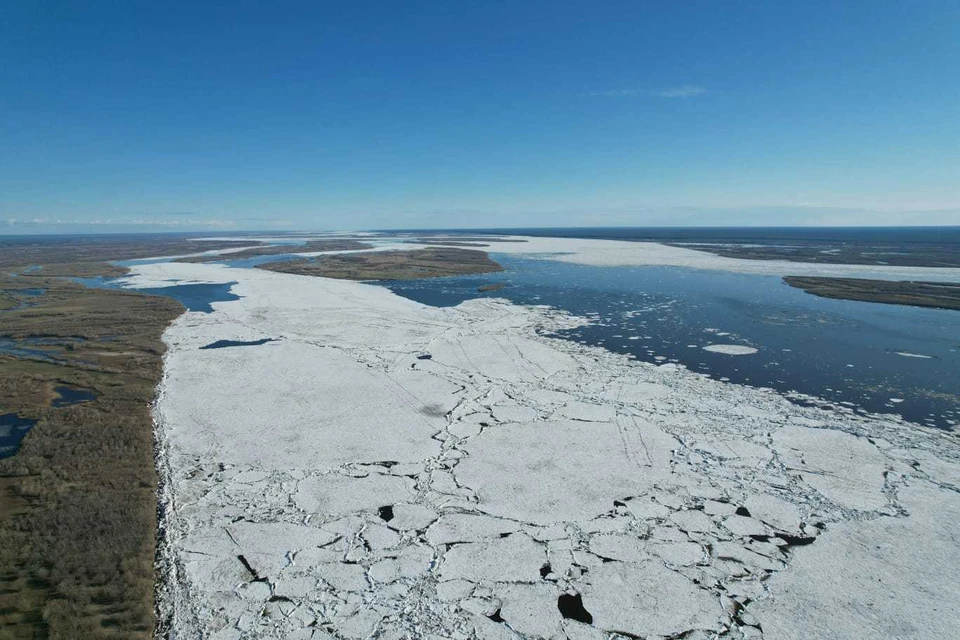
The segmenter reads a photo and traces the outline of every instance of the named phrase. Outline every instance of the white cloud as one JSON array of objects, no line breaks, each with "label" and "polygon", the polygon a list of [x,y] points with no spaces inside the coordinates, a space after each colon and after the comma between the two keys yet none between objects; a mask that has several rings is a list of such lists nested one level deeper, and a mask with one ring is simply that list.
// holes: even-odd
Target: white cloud
[{"label": "white cloud", "polygon": [[685,85],[659,90],[654,92],[653,95],[663,98],[684,98],[699,95],[706,93],[706,89],[704,87],[695,85]]},{"label": "white cloud", "polygon": [[703,94],[707,91],[704,87],[696,85],[680,85],[682,86],[670,87],[658,90],[645,90],[637,88],[627,88],[593,91],[585,95],[596,97],[625,97],[641,95],[663,98],[684,98],[691,97]]},{"label": "white cloud", "polygon": [[594,91],[589,93],[590,96],[607,97],[619,97],[636,95],[642,92],[638,89],[616,89],[612,90]]},{"label": "white cloud", "polygon": [[217,227],[230,227],[235,226],[234,220],[214,219],[178,219],[172,220],[136,218],[132,219],[121,218],[117,219],[65,219],[35,218],[28,220],[20,220],[16,218],[9,218],[7,222],[9,226],[24,225],[75,226],[152,226],[169,227],[194,226]]}]

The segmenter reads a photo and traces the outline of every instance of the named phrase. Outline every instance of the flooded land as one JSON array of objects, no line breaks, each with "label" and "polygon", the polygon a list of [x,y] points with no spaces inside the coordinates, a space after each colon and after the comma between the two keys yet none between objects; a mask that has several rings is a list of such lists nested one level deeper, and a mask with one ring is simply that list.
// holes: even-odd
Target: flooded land
[{"label": "flooded land", "polygon": [[0,311],[0,472],[0,624],[6,638],[151,638],[154,625],[153,593],[156,528],[156,478],[150,405],[162,373],[162,332],[184,307],[171,299],[125,291],[93,290],[37,270],[30,278],[0,276],[4,298],[18,303]]},{"label": "flooded land", "polygon": [[952,532],[960,525],[956,311],[812,296],[782,279],[907,282],[949,290],[960,270],[938,267],[742,259],[653,242],[448,234],[164,241],[161,246],[117,244],[119,261],[106,248],[42,252],[30,242],[19,259],[5,250],[0,281],[0,625],[12,638],[321,638],[416,637],[605,639],[622,637],[771,638],[896,635],[905,624],[925,637],[945,637],[958,623],[948,588],[916,594],[916,584],[955,584],[960,578]]}]

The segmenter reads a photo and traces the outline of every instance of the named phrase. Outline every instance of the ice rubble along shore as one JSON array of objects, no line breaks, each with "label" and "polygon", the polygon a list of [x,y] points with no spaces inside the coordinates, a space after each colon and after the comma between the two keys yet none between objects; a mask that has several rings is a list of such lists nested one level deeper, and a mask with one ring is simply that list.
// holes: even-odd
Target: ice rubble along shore
[{"label": "ice rubble along shore", "polygon": [[[179,638],[570,638],[830,638],[949,638],[960,623],[960,553],[960,470],[956,437],[881,416],[866,417],[792,405],[776,393],[713,381],[673,365],[656,366],[540,334],[577,321],[548,310],[483,299],[444,309],[425,307],[370,285],[209,265],[158,264],[138,266],[134,281],[143,285],[160,280],[235,281],[239,301],[214,304],[214,314],[185,313],[164,334],[169,350],[156,410],[163,521],[160,611],[164,633]],[[213,341],[275,339],[262,345],[199,350]]]}]

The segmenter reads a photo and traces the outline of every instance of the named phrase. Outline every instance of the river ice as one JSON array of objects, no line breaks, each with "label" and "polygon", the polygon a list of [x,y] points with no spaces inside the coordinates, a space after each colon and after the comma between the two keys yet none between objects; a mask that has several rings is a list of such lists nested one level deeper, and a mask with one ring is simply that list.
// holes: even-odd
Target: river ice
[{"label": "river ice", "polygon": [[[524,307],[486,298],[443,309],[419,305],[377,286],[214,265],[173,263],[137,265],[131,284],[145,286],[160,281],[236,282],[237,301],[214,303],[214,313],[185,313],[168,329],[165,373],[156,405],[162,515],[160,612],[163,632],[175,638],[570,638],[947,638],[960,624],[960,544],[960,455],[955,434],[909,425],[892,416],[868,416],[797,406],[774,392],[717,382],[670,363],[658,366],[541,334],[581,322],[543,307]],[[199,349],[218,340],[256,340],[267,336],[276,341],[233,349]]]},{"label": "river ice", "polygon": [[704,350],[727,355],[751,355],[757,353],[758,349],[744,345],[728,344],[711,344],[703,347]]}]

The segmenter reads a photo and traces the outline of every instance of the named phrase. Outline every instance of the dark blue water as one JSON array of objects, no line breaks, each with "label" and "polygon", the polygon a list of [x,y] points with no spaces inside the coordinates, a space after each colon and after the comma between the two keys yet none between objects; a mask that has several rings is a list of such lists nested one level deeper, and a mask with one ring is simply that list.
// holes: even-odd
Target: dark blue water
[{"label": "dark blue water", "polygon": [[[209,313],[213,311],[212,303],[239,300],[241,297],[231,292],[232,287],[236,282],[228,283],[199,283],[179,284],[163,287],[132,289],[126,289],[140,293],[170,297],[180,302],[190,311]],[[92,278],[71,278],[76,282],[92,288],[125,289],[122,285],[123,278],[105,278],[100,276]]]},{"label": "dark blue water", "polygon": [[31,299],[33,299],[43,295],[47,290],[44,288],[25,288],[21,289],[8,289],[0,291],[6,297],[13,300],[16,304],[9,308],[0,310],[4,312],[16,311],[28,307],[33,306],[37,303]]},{"label": "dark blue water", "polygon": [[64,385],[59,385],[54,388],[57,396],[51,403],[52,406],[58,408],[70,406],[82,403],[91,402],[96,400],[98,396],[97,392],[92,390]]},{"label": "dark blue water", "polygon": [[55,357],[59,350],[53,350],[43,347],[50,347],[54,345],[39,343],[35,342],[35,339],[28,338],[22,339],[16,339],[5,337],[0,337],[0,354],[9,355],[15,357],[25,358],[45,361],[50,362],[57,362],[59,359]]},{"label": "dark blue water", "polygon": [[265,344],[276,340],[272,338],[263,338],[258,340],[248,341],[226,340],[218,340],[209,344],[200,347],[201,350],[216,349],[243,346],[257,346]]},{"label": "dark blue water", "polygon": [[[819,298],[783,284],[778,276],[762,276],[662,267],[595,267],[494,254],[507,271],[495,274],[381,283],[398,294],[432,306],[449,306],[477,297],[503,297],[520,304],[545,304],[594,320],[590,326],[560,333],[564,338],[626,354],[651,363],[676,362],[717,379],[808,394],[868,411],[899,413],[911,421],[948,428],[960,419],[960,312]],[[735,344],[758,348],[755,355],[733,356],[703,350],[709,344]],[[505,289],[488,293],[477,292],[478,286],[503,282]]]},{"label": "dark blue water", "polygon": [[231,289],[236,282],[228,283],[198,284],[182,284],[165,287],[140,289],[136,291],[143,293],[170,297],[182,303],[188,310],[209,313],[213,311],[212,303],[239,300],[240,296],[232,293]]},{"label": "dark blue water", "polygon": [[276,254],[272,255],[257,256],[247,258],[229,259],[226,255],[223,260],[218,260],[217,263],[226,265],[231,267],[242,268],[252,268],[262,264],[299,259],[304,257],[296,254]]},{"label": "dark blue water", "polygon": [[19,417],[16,413],[8,413],[4,414],[0,414],[0,459],[14,455],[19,447],[20,443],[27,433],[37,422],[36,420],[27,419]]}]

